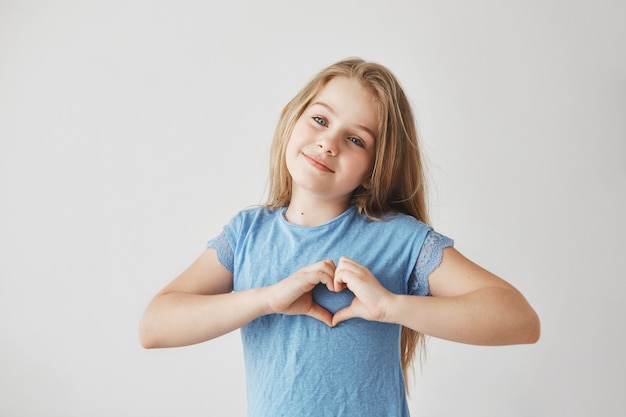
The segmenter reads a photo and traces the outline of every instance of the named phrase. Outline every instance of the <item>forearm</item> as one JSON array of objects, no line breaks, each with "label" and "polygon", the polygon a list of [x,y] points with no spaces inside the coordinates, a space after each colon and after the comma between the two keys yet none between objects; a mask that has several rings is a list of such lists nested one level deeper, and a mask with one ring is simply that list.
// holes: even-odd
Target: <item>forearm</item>
[{"label": "forearm", "polygon": [[264,289],[252,289],[243,291],[212,295],[204,295],[175,292],[159,295],[151,301],[140,323],[140,337],[142,345],[147,348],[185,346],[209,340],[225,334],[237,329],[258,317],[269,313],[263,294]]},{"label": "forearm", "polygon": [[492,287],[477,290],[463,295],[451,297],[423,297],[404,295],[394,295],[385,314],[385,321],[397,323],[428,335],[457,342],[480,345],[500,345],[530,343],[536,342],[539,336],[539,321],[538,316],[522,296],[513,288]]}]

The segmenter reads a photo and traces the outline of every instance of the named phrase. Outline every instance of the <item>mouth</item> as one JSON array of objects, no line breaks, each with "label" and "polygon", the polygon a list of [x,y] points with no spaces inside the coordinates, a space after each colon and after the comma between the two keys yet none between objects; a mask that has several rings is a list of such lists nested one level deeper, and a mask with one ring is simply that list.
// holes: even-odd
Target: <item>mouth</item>
[{"label": "mouth", "polygon": [[304,158],[305,158],[310,165],[319,170],[325,172],[334,173],[335,171],[331,169],[328,165],[325,164],[323,160],[314,156],[303,153]]}]

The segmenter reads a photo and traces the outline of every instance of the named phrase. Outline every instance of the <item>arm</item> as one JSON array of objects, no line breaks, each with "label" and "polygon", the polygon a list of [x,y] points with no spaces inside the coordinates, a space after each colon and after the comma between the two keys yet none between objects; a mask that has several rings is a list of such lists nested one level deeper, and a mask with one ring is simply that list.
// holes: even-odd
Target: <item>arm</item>
[{"label": "arm", "polygon": [[146,348],[183,346],[198,343],[220,336],[238,328],[266,312],[260,297],[255,296],[259,290],[232,292],[233,286],[232,273],[221,265],[214,249],[206,249],[188,268],[157,294],[149,304],[140,322],[140,342]]},{"label": "arm", "polygon": [[235,330],[262,315],[274,313],[309,315],[330,325],[331,321],[330,313],[312,301],[311,291],[319,282],[332,286],[332,277],[334,273],[334,264],[330,261],[322,261],[303,268],[278,283],[268,287],[233,292],[233,280],[232,273],[222,266],[214,249],[206,249],[193,264],[157,294],[149,304],[141,320],[139,332],[141,344],[146,348],[184,346],[209,340]]},{"label": "arm", "polygon": [[368,270],[352,261],[355,265],[341,261],[337,267],[339,279],[358,296],[353,304],[335,315],[334,324],[349,318],[358,317],[400,324],[425,334],[440,338],[469,344],[488,345],[500,345],[536,342],[539,338],[540,328],[538,316],[519,291],[503,280],[467,259],[455,249],[451,247],[444,249],[441,264],[429,277],[429,284],[432,297],[393,294],[383,288]]},{"label": "arm", "polygon": [[389,320],[397,321],[411,328],[436,337],[466,343],[481,345],[503,345],[537,342],[540,332],[540,325],[538,316],[520,292],[508,283],[467,259],[452,247],[444,249],[441,265],[429,276],[429,286],[432,297],[398,296],[390,306],[389,313]]}]

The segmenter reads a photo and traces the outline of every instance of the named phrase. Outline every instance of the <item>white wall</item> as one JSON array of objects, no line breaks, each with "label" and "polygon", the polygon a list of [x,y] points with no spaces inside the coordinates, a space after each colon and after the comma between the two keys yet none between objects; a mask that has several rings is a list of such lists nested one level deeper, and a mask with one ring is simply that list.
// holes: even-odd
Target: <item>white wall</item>
[{"label": "white wall", "polygon": [[3,1],[0,9],[0,416],[221,416],[245,414],[244,376],[238,332],[198,346],[167,350],[143,351],[137,340],[137,323],[150,297],[197,256],[205,244],[239,208],[260,202],[264,191],[270,139],[281,107],[316,71],[340,58],[356,55],[385,64],[399,76],[415,106],[432,179],[432,206],[436,228],[455,238],[459,250],[514,284],[527,296],[542,318],[542,338],[537,345],[493,348],[467,346],[431,339],[426,363],[417,377],[410,406],[415,416],[622,416],[626,306],[622,247],[626,229],[624,206],[626,198],[626,8],[621,1],[337,1],[295,2],[274,0],[229,2],[185,1]]}]

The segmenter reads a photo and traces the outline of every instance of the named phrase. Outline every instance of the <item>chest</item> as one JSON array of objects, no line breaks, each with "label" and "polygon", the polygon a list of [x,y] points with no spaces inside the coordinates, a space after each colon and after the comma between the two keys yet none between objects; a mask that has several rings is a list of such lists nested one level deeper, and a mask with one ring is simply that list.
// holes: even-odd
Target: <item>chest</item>
[{"label": "chest", "polygon": [[[277,227],[265,227],[247,235],[237,243],[234,253],[234,277],[235,291],[271,285],[282,280],[303,267],[330,258],[336,265],[340,257],[347,256],[369,269],[384,287],[395,293],[405,293],[408,279],[415,261],[410,245],[398,245],[392,230],[382,230],[370,231],[361,229],[329,230],[322,233],[297,233]],[[332,293],[322,286],[318,286],[314,292],[314,296],[319,303],[332,311],[347,305],[352,301],[353,295],[349,290],[339,293]]]}]

